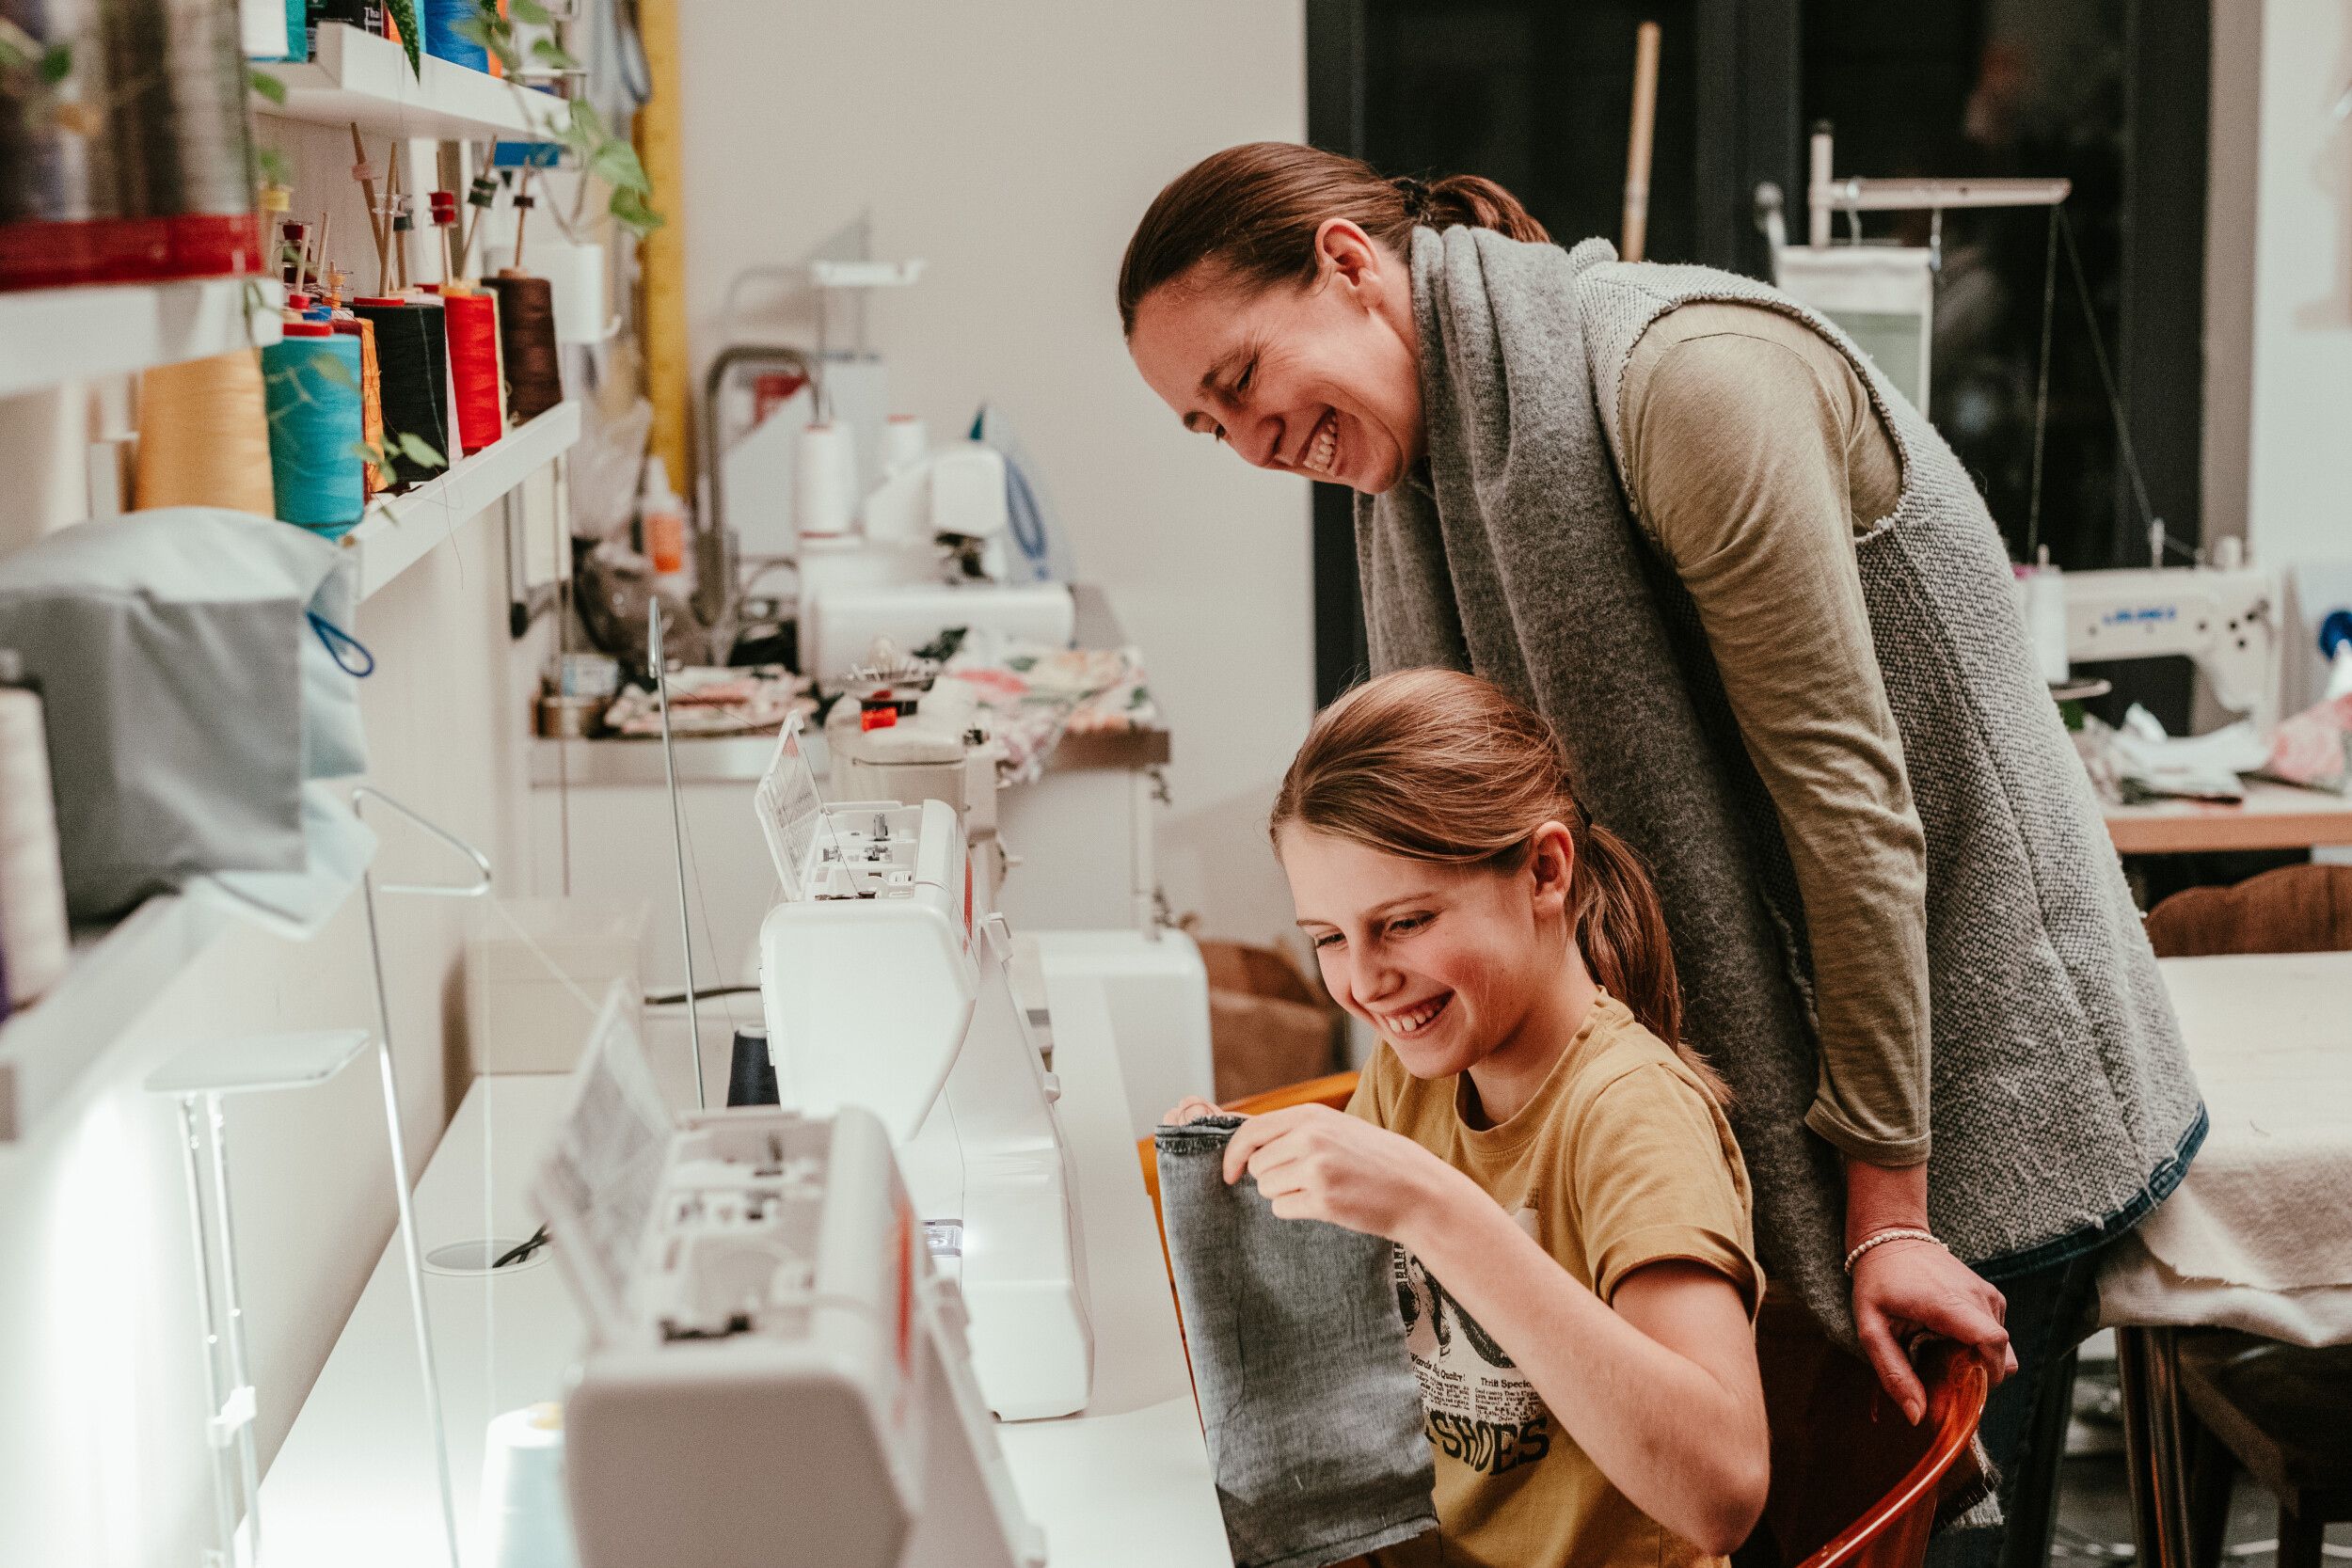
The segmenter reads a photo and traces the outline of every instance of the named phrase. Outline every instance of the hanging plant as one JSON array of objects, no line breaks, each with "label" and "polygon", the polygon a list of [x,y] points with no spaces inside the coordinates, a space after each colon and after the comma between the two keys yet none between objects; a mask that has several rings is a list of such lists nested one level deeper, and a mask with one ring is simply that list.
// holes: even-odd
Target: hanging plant
[{"label": "hanging plant", "polygon": [[[581,99],[568,100],[568,115],[547,125],[547,134],[575,156],[581,170],[604,182],[611,190],[607,209],[612,217],[641,239],[667,222],[665,216],[647,203],[653,187],[628,138],[612,133],[594,105]],[[524,58],[516,25],[550,26],[555,19],[538,0],[509,0],[509,14],[501,14],[495,0],[474,0],[475,13],[455,24],[458,35],[480,45],[498,59],[510,84],[517,82],[524,70]],[[550,38],[532,40],[529,57],[555,71],[578,71],[580,63]]]}]

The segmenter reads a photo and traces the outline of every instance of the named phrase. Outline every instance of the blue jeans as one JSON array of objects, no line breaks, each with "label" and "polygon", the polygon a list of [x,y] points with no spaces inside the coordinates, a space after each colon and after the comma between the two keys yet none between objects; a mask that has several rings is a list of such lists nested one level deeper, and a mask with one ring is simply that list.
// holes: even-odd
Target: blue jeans
[{"label": "blue jeans", "polygon": [[2005,1321],[2019,1370],[1991,1393],[1979,1433],[1985,1450],[2000,1473],[1999,1495],[2005,1523],[1992,1528],[1947,1530],[1928,1545],[1927,1568],[2037,1568],[2046,1556],[2058,1467],[2062,1457],[2074,1354],[2087,1325],[2095,1279],[2108,1243],[2058,1263],[1992,1281],[2006,1298]]}]

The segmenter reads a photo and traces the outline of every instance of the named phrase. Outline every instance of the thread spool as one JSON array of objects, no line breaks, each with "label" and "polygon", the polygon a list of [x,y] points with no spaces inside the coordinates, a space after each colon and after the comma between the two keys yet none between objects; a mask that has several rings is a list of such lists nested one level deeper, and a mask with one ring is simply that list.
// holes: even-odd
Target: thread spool
[{"label": "thread spool", "polygon": [[[360,341],[362,371],[361,377],[363,436],[369,445],[381,451],[383,440],[380,368],[374,351],[373,323],[353,317],[337,319],[332,325],[336,332],[357,337]],[[389,475],[370,462],[364,475],[367,493],[372,495],[389,486]]]},{"label": "thread spool", "polygon": [[464,452],[469,455],[496,442],[504,433],[501,401],[502,382],[497,297],[491,294],[454,293],[443,289],[452,378],[456,397],[460,437]]},{"label": "thread spool", "polygon": [[141,373],[134,499],[135,511],[189,505],[220,507],[263,516],[276,516],[268,424],[260,351],[248,348],[205,358],[150,368]]},{"label": "thread spool", "polygon": [[[529,245],[530,273],[548,277],[552,294],[556,341],[560,344],[598,343],[605,341],[611,317],[607,303],[607,273],[604,248],[596,245],[575,245],[540,236],[536,230]],[[492,245],[484,249],[485,269],[494,272],[515,265],[515,251],[508,245]]]},{"label": "thread spool", "polygon": [[40,7],[8,7],[8,15],[40,35],[39,43],[72,47],[68,97],[40,105],[31,90],[8,87],[6,221],[0,221],[0,289],[25,289],[233,274],[268,275],[263,227],[255,214],[247,161],[246,83],[238,9],[218,0],[151,0],[140,8],[88,0],[52,0]]},{"label": "thread spool", "polygon": [[[277,517],[334,538],[357,525],[366,506],[362,465],[355,451],[363,434],[360,345],[355,338],[336,335],[326,324],[288,322],[283,341],[262,351]],[[341,375],[326,368],[322,355],[342,366]]]},{"label": "thread spool", "polygon": [[487,281],[498,296],[501,334],[514,417],[520,423],[560,404],[563,397],[551,282],[548,279],[508,268]]},{"label": "thread spool", "polygon": [[486,1431],[480,1508],[480,1531],[491,1568],[575,1568],[577,1561],[564,1481],[563,1410],[550,1402],[493,1417]]},{"label": "thread spool", "polygon": [[434,477],[437,470],[417,462],[397,445],[402,435],[415,435],[446,459],[452,452],[447,410],[451,392],[443,309],[392,296],[369,296],[354,301],[354,316],[373,324],[379,368],[384,440],[392,459],[395,486],[421,483]]},{"label": "thread spool", "polygon": [[798,531],[803,539],[837,539],[850,534],[857,503],[855,451],[850,427],[841,423],[817,423],[806,426],[800,435],[795,470],[795,515]]},{"label": "thread spool", "polygon": [[476,11],[473,0],[425,0],[415,8],[423,36],[423,52],[474,71],[487,71],[487,51],[483,45],[461,37],[456,30],[459,24],[474,18]]},{"label": "thread spool", "polygon": [[63,975],[70,958],[70,933],[41,696],[24,684],[22,658],[12,650],[0,650],[0,1015],[38,999]]},{"label": "thread spool", "polygon": [[892,473],[921,459],[928,449],[927,426],[920,418],[909,415],[893,415],[885,423],[883,432],[882,472]]}]

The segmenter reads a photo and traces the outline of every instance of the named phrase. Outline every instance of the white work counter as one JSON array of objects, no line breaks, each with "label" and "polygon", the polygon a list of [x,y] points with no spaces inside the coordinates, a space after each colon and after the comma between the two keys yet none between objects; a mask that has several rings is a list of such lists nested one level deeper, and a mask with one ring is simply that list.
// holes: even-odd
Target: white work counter
[{"label": "white work counter", "polygon": [[[996,1427],[1025,1507],[1045,1531],[1052,1568],[1230,1564],[1150,1202],[1143,1190],[1108,1012],[1099,981],[1057,978],[1049,990],[1061,1116],[1077,1168],[1096,1350],[1093,1398],[1081,1415]],[[353,1568],[419,1568],[446,1561],[440,1507],[398,1237],[379,1263],[262,1486],[263,1548],[274,1562]],[[556,1266],[541,1261],[489,1277],[429,1273],[427,1283],[466,1568],[485,1568],[475,1521],[486,1423],[495,1414],[562,1395],[585,1339],[581,1323]],[[484,1237],[523,1239],[536,1227],[522,1196],[564,1096],[561,1076],[491,1076],[476,1079],[417,1188],[416,1212],[423,1252]]]}]

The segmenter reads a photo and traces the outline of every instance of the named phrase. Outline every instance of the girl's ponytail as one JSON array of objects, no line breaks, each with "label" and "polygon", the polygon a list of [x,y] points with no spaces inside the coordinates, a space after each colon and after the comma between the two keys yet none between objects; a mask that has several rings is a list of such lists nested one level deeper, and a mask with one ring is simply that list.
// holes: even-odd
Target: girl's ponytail
[{"label": "girl's ponytail", "polygon": [[1269,824],[1279,850],[1281,831],[1294,825],[1327,832],[1402,858],[1518,873],[1527,863],[1537,829],[1555,821],[1567,827],[1576,856],[1568,901],[1571,935],[1593,978],[1678,1055],[1720,1103],[1730,1097],[1723,1080],[1681,1037],[1681,1002],[1670,936],[1656,892],[1638,855],[1618,836],[1595,823],[1576,797],[1572,760],[1546,719],[1488,682],[1456,672],[1425,669],[1392,673],[1356,689],[1321,713],[1283,780]]}]

